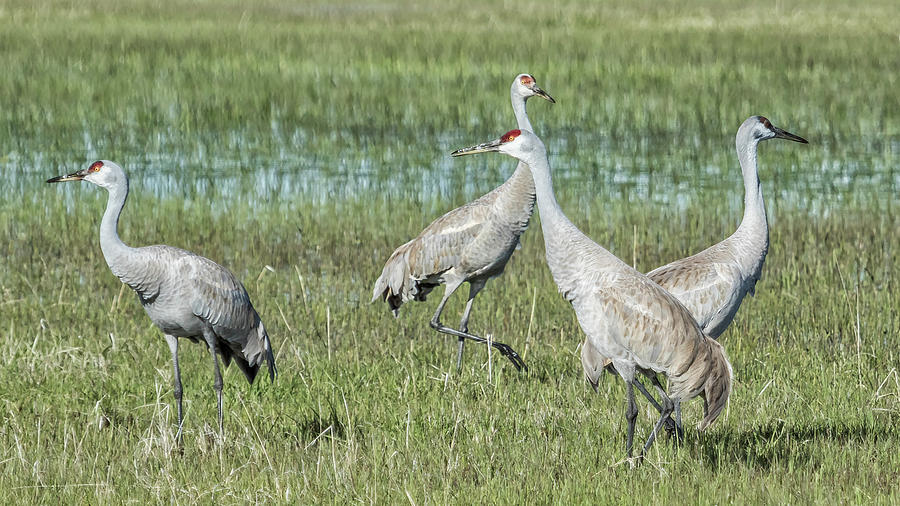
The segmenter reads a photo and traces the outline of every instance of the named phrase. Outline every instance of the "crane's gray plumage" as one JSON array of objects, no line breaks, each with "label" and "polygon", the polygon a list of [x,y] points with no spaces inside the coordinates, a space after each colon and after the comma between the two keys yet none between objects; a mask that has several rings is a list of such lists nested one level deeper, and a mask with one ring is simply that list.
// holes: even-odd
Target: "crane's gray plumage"
[{"label": "crane's gray plumage", "polygon": [[222,381],[216,354],[221,355],[226,367],[234,360],[251,384],[254,380],[261,364],[266,361],[271,379],[275,379],[276,369],[272,347],[264,326],[245,289],[230,271],[209,259],[175,247],[160,245],[135,248],[127,246],[118,236],[117,225],[128,194],[128,180],[123,170],[115,163],[106,160],[95,162],[88,168],[70,175],[53,178],[47,182],[56,182],[84,180],[105,188],[109,193],[108,203],[100,225],[100,246],[109,268],[120,280],[134,290],[141,304],[152,321],[164,334],[172,352],[175,377],[175,392],[179,423],[178,438],[181,442],[182,417],[180,368],[178,364],[177,338],[183,337],[195,342],[205,342],[213,357],[220,432],[222,428]]},{"label": "crane's gray plumage", "polygon": [[[534,183],[527,165],[520,162],[511,177],[500,186],[476,200],[446,213],[426,227],[417,237],[397,248],[389,258],[374,286],[372,301],[385,300],[396,317],[402,304],[409,301],[425,301],[428,294],[440,284],[446,285],[444,295],[431,321],[431,326],[440,332],[455,335],[460,339],[456,367],[460,367],[465,338],[486,342],[483,338],[468,333],[468,321],[474,298],[489,279],[501,274],[527,227],[534,208]],[[532,127],[526,112],[526,100],[532,96],[539,96],[551,102],[555,102],[548,94],[538,87],[532,75],[520,74],[513,81],[510,91],[511,102],[520,128],[531,131]],[[449,297],[465,282],[470,282],[469,296],[458,332],[440,323],[440,315]],[[524,365],[516,353],[504,343],[493,343],[518,368]]]},{"label": "crane's gray plumage", "polygon": [[545,147],[538,137],[527,131],[513,130],[494,141],[453,152],[454,156],[498,150],[529,164],[535,181],[537,204],[540,212],[548,266],[561,293],[573,306],[580,325],[594,349],[609,358],[627,385],[628,402],[626,415],[628,422],[626,452],[630,458],[637,409],[633,392],[635,373],[642,373],[654,378],[657,372],[665,374],[669,381],[669,394],[656,384],[662,400],[661,415],[643,448],[646,452],[677,402],[700,395],[705,399],[706,415],[697,427],[702,431],[714,421],[724,407],[731,390],[732,376],[731,366],[721,345],[703,334],[688,310],[671,295],[646,276],[633,269],[584,235],[564,214],[555,198]]},{"label": "crane's gray plumage", "polygon": [[[743,177],[745,192],[743,218],[737,230],[728,238],[696,254],[657,268],[646,275],[677,298],[691,313],[707,336],[716,339],[724,332],[733,320],[746,294],[753,295],[768,250],[769,240],[766,212],[758,174],[757,159],[758,144],[766,139],[779,138],[807,144],[805,139],[774,126],[763,116],[752,116],[742,123],[734,139]],[[586,377],[595,389],[602,370],[611,363],[601,355],[586,341],[582,349],[582,361]]]}]

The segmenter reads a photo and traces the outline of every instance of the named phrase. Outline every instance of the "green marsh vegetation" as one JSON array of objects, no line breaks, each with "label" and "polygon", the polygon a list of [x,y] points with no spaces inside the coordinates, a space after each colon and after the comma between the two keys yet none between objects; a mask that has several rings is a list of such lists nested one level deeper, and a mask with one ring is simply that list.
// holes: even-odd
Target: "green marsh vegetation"
[{"label": "green marsh vegetation", "polygon": [[[474,502],[898,502],[896,483],[900,467],[900,306],[898,302],[900,98],[900,27],[894,2],[693,3],[625,2],[387,4],[109,1],[3,2],[0,6],[0,167],[0,347],[0,498],[3,502],[240,501],[469,503]],[[530,102],[531,119],[550,150],[559,200],[570,217],[597,241],[644,271],[699,250],[733,232],[742,210],[742,187],[732,139],[741,120],[756,113],[811,141],[809,146],[770,140],[760,148],[760,172],[771,224],[771,244],[762,279],[723,338],[737,378],[728,411],[702,436],[692,430],[679,450],[662,438],[639,470],[624,464],[624,388],[607,375],[597,396],[582,380],[578,354],[583,335],[544,265],[538,215],[503,277],[490,282],[474,308],[471,329],[514,346],[531,369],[518,375],[505,360],[470,344],[461,373],[453,371],[455,341],[438,336],[426,324],[438,301],[405,306],[396,321],[382,304],[368,305],[371,286],[388,254],[440,214],[490,190],[510,175],[515,162],[497,155],[450,160],[449,150],[495,137],[515,125],[507,99],[510,80],[529,71],[559,103]],[[108,271],[97,244],[97,228],[107,194],[87,184],[44,185],[45,180],[99,158],[116,160],[130,173],[132,191],[119,231],[129,245],[163,243],[190,249],[226,265],[243,280],[273,339],[281,376],[249,387],[234,369],[225,374],[226,440],[214,440],[215,404],[208,355],[197,345],[182,346],[186,416],[185,455],[173,453],[174,417],[168,349],[131,294]],[[638,436],[647,436],[654,413],[641,401]],[[446,309],[449,324],[463,308],[461,296]],[[688,425],[699,419],[699,401],[685,409]]]}]

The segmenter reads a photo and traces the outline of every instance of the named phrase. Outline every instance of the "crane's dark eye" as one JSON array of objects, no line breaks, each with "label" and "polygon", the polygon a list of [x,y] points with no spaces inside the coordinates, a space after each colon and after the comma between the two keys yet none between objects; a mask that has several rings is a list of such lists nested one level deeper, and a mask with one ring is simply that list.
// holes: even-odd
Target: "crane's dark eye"
[{"label": "crane's dark eye", "polygon": [[89,172],[97,172],[103,167],[103,163],[99,161],[95,161],[91,166],[90,165]]}]

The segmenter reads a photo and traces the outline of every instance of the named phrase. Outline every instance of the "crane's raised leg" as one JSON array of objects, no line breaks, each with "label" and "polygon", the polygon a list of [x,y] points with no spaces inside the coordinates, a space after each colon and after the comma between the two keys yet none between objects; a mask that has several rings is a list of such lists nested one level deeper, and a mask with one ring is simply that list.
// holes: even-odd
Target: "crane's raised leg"
[{"label": "crane's raised leg", "polygon": [[177,409],[178,427],[176,438],[177,444],[179,448],[183,447],[183,419],[182,400],[183,394],[178,357],[178,344],[177,337],[166,334],[165,338],[170,349],[172,356],[174,372],[174,395]]},{"label": "crane's raised leg", "polygon": [[[430,326],[437,331],[443,333],[475,341],[481,343],[488,343],[487,339],[466,332],[462,332],[445,326],[440,322],[440,316],[443,311],[447,301],[454,291],[460,286],[462,282],[448,282],[445,291],[444,295],[433,317],[430,322]],[[500,353],[508,358],[518,370],[527,368],[522,360],[516,352],[506,344],[494,341],[491,341],[491,345],[495,347]]]},{"label": "crane's raised leg", "polygon": [[[485,281],[470,283],[470,288],[469,295],[464,313],[460,325],[459,330],[464,333],[468,333],[468,323],[475,296],[485,287]],[[458,348],[457,365],[457,372],[461,367],[461,363],[465,341],[465,338],[459,336],[458,340],[459,344]]]},{"label": "crane's raised leg", "polygon": [[633,385],[633,380],[626,379],[626,391],[627,395],[626,414],[626,419],[628,424],[627,428],[626,451],[626,455],[629,460],[632,456],[632,449],[636,418],[638,413],[638,410],[634,396]]},{"label": "crane's raised leg", "polygon": [[223,421],[223,381],[219,365],[217,353],[217,337],[209,330],[204,330],[204,337],[206,341],[213,360],[214,372],[214,388],[217,398],[218,422],[219,434],[220,438],[224,438]]}]

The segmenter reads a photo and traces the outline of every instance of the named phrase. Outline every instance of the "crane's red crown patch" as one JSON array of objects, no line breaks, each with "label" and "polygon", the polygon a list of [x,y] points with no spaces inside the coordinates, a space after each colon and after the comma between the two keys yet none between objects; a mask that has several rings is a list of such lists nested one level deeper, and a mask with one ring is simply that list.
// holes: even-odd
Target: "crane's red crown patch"
[{"label": "crane's red crown patch", "polygon": [[521,130],[515,129],[504,134],[501,138],[501,143],[505,143],[510,142],[514,140],[521,135]]}]

